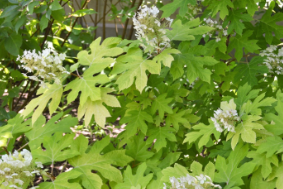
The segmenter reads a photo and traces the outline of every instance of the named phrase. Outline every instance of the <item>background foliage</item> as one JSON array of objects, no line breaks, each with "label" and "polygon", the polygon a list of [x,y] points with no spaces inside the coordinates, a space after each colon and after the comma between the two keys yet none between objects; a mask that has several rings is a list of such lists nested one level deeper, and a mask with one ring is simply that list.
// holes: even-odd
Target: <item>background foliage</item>
[{"label": "background foliage", "polygon": [[[75,9],[75,2],[67,0],[0,0],[0,94],[2,94],[0,112],[0,146],[3,150],[2,154],[24,149],[31,151],[34,160],[42,162],[46,172],[39,184],[39,188],[163,188],[163,183],[169,186],[171,177],[180,177],[189,174],[196,176],[201,174],[208,175],[214,183],[225,189],[250,188],[283,188],[282,158],[283,146],[282,136],[283,132],[281,116],[283,109],[283,79],[279,68],[283,59],[280,49],[283,35],[283,26],[278,23],[283,20],[281,1],[249,0],[209,0],[199,1],[193,0],[173,1],[165,5],[160,2],[156,2],[162,18],[171,17],[176,11],[177,15],[170,28],[166,28],[166,36],[171,40],[171,46],[151,54],[141,49],[139,40],[130,40],[134,30],[133,25],[127,38],[126,28],[119,37],[105,37],[105,21],[107,13],[114,19],[120,20],[125,29],[143,1],[121,1],[123,9],[119,10],[118,5],[106,1],[102,19],[95,16],[99,10],[94,10],[87,6],[90,1],[82,1],[79,9]],[[57,51],[67,55],[63,65],[70,74],[61,75],[61,83],[47,83],[48,88],[40,88],[40,82],[32,80],[23,73],[27,73],[16,58],[26,50],[43,51],[47,42],[51,42]],[[226,130],[220,133],[214,120],[217,109],[236,111],[239,120],[229,120],[235,129],[234,133]],[[86,16],[94,16],[93,26],[80,25]],[[276,55],[275,62],[268,58],[271,52],[260,54],[272,46]],[[96,36],[97,25],[101,20],[104,32],[102,36]],[[108,12],[106,11],[107,3],[112,5]],[[64,7],[69,7],[71,11],[67,14]],[[209,25],[208,18],[215,22]],[[267,61],[274,63],[269,68]],[[59,170],[57,165],[63,165]]]}]

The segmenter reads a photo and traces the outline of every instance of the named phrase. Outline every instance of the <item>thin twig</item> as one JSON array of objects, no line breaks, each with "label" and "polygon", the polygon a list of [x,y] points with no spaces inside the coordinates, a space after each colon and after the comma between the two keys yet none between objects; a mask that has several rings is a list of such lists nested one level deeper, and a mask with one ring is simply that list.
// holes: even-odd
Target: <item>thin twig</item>
[{"label": "thin twig", "polygon": [[65,161],[61,171],[60,170],[60,175],[62,173],[65,168],[67,164],[67,161]]},{"label": "thin twig", "polygon": [[48,24],[48,26],[46,30],[45,31],[44,37],[43,41],[41,45],[41,51],[43,49],[45,41],[46,41],[49,33],[52,28],[53,22],[54,24],[54,19],[51,19]]},{"label": "thin twig", "polygon": [[[79,17],[77,17],[74,22],[71,28],[71,31],[69,32],[68,33],[64,39],[63,43],[61,45],[62,48],[69,37],[78,20]],[[81,9],[84,9],[86,6],[89,1],[90,3],[90,0],[86,0],[83,5]]]},{"label": "thin twig", "polygon": [[[103,17],[98,20],[97,23],[98,23],[103,20],[103,19],[111,10],[110,8],[103,16]],[[121,0],[118,0],[114,5],[114,6],[118,4]]]},{"label": "thin twig", "polygon": [[81,77],[77,69],[76,70],[77,75],[80,79]]},{"label": "thin twig", "polygon": [[19,151],[28,145],[30,143],[26,143],[26,144],[19,148],[17,151]]},{"label": "thin twig", "polygon": [[68,1],[66,2],[62,5],[62,7],[66,5],[70,0],[66,0]]},{"label": "thin twig", "polygon": [[[98,9],[99,3],[98,5],[99,1],[100,0],[96,0],[95,10],[96,12],[94,22],[94,27],[97,27],[98,22],[97,20],[98,18]],[[97,28],[96,28],[94,32],[94,38],[98,37],[97,36]]]},{"label": "thin twig", "polygon": [[9,155],[9,153],[6,147],[3,147],[4,151]]},{"label": "thin twig", "polygon": [[[122,35],[122,39],[124,39],[127,31],[127,27],[129,22],[129,18],[127,18],[125,24],[124,29]],[[130,8],[133,8],[135,4],[136,0],[133,0]]]},{"label": "thin twig", "polygon": [[103,34],[102,35],[103,41],[106,37],[106,23],[104,22],[106,22],[105,18],[106,18],[105,14],[106,16],[105,12],[106,14],[107,0],[104,0],[104,5],[103,16],[104,14],[103,19]]},{"label": "thin twig", "polygon": [[30,81],[29,79],[21,94],[20,97],[19,97],[14,105],[13,110],[19,102],[24,93],[30,82]]}]

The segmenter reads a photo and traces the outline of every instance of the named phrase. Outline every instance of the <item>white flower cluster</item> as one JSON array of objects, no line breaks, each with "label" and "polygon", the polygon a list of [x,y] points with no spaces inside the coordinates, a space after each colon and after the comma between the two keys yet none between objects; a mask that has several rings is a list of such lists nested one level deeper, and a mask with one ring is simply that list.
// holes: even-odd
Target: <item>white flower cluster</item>
[{"label": "white flower cluster", "polygon": [[226,129],[227,130],[230,132],[235,132],[235,122],[240,121],[240,117],[238,115],[237,111],[233,109],[227,110],[226,110],[219,109],[214,112],[214,117],[213,117],[210,119],[214,122],[214,126],[215,126],[217,131],[222,132]]},{"label": "white flower cluster", "polygon": [[283,74],[283,48],[282,46],[279,50],[276,45],[272,45],[266,49],[261,51],[259,55],[263,57],[265,57],[265,59],[263,63],[268,67],[270,72],[273,73],[279,74]]},{"label": "white flower cluster", "polygon": [[[211,179],[209,176],[201,174],[198,176],[196,176],[194,177],[188,174],[186,176],[178,178],[172,177],[169,178],[171,185],[170,187],[169,185],[169,189],[204,189],[223,188],[219,185],[217,185],[213,184]],[[163,189],[168,189],[167,185],[164,183],[163,182],[164,186]]]},{"label": "white flower cluster", "polygon": [[[39,170],[35,169],[32,163],[32,156],[30,152],[25,149],[20,152],[16,151],[12,154],[7,155],[7,154],[2,156],[0,160],[0,184],[1,188],[10,188],[21,189],[23,185],[28,185],[34,178],[35,174],[39,174]],[[36,162],[37,166],[43,168],[42,164],[40,162]],[[31,188],[35,188],[37,187],[33,187]]]},{"label": "white flower cluster", "polygon": [[207,18],[209,19],[205,18],[204,17],[204,22],[206,22],[202,25],[204,25],[215,28],[217,30],[211,31],[213,32],[209,32],[205,34],[203,34],[203,37],[209,36],[211,38],[213,35],[215,31],[219,32],[218,33],[218,36],[216,36],[216,42],[217,42],[221,41],[221,37],[223,36],[227,36],[228,35],[227,30],[223,28],[221,24],[217,24],[219,23],[216,21],[211,20],[213,19]]},{"label": "white flower cluster", "polygon": [[[282,8],[283,6],[283,2],[280,0],[276,0],[275,2],[277,3],[280,8]],[[266,0],[266,2],[265,7],[269,7],[271,3],[272,2],[275,0]]]},{"label": "white flower cluster", "polygon": [[188,6],[188,10],[187,17],[189,17],[188,19],[192,20],[195,19],[195,15],[196,16],[202,12],[202,8],[201,7],[196,5],[191,5],[189,2]]},{"label": "white flower cluster", "polygon": [[52,44],[53,43],[49,43],[47,48],[42,51],[42,53],[40,52],[36,53],[36,50],[30,51],[25,50],[22,56],[18,56],[17,61],[19,61],[24,64],[22,67],[29,72],[31,72],[35,74],[33,76],[29,76],[29,78],[36,81],[40,81],[42,86],[46,88],[46,86],[43,82],[50,82],[61,83],[60,78],[60,77],[63,73],[70,74],[66,70],[62,65],[62,61],[65,60],[66,56],[65,54],[58,54],[55,50]]},{"label": "white flower cluster", "polygon": [[144,52],[155,53],[160,53],[164,48],[169,47],[170,47],[170,39],[166,36],[166,32],[165,28],[170,27],[173,20],[169,18],[166,18],[162,21],[157,17],[159,12],[158,7],[154,6],[150,8],[146,6],[140,6],[138,14],[137,12],[133,18],[134,29],[135,28],[136,29],[136,33],[135,35],[140,42],[141,42],[141,47],[146,51]]}]

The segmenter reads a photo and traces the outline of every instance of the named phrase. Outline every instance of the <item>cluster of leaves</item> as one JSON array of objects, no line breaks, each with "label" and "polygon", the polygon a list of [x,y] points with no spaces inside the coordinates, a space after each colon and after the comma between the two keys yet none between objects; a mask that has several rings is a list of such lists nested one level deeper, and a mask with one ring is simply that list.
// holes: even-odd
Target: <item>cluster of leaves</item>
[{"label": "cluster of leaves", "polygon": [[[166,31],[166,35],[171,40],[172,45],[153,57],[143,52],[137,41],[123,40],[118,37],[109,37],[102,41],[100,37],[87,42],[89,48],[82,50],[83,44],[75,46],[54,35],[47,35],[34,39],[32,35],[37,32],[47,32],[61,33],[64,27],[68,32],[68,23],[61,3],[70,1],[26,1],[10,0],[1,5],[4,9],[0,16],[0,39],[4,39],[0,48],[0,72],[6,74],[0,82],[0,91],[2,95],[7,88],[9,96],[4,96],[1,100],[3,105],[13,106],[12,97],[18,95],[20,88],[25,93],[27,85],[37,92],[36,96],[27,96],[28,103],[19,108],[24,108],[22,113],[8,113],[2,108],[0,134],[0,147],[7,151],[13,151],[20,144],[31,151],[35,160],[43,163],[45,167],[51,167],[50,178],[39,184],[40,188],[141,188],[162,188],[164,182],[168,185],[170,177],[182,177],[189,173],[193,175],[208,175],[214,183],[221,185],[223,189],[249,188],[253,189],[282,188],[282,174],[283,133],[281,115],[283,111],[283,77],[279,75],[272,75],[263,63],[264,58],[258,55],[261,49],[265,49],[270,45],[280,45],[283,35],[283,27],[276,23],[283,20],[280,7],[274,2],[267,4],[265,0],[205,0],[200,2],[195,0],[176,0],[165,5],[158,4],[163,12],[161,17],[169,17],[179,8],[179,14],[172,24],[172,29]],[[66,67],[72,75],[65,77],[61,84],[48,84],[48,89],[38,88],[34,82],[21,82],[25,77],[17,70],[16,57],[24,49],[41,49],[46,41],[52,41],[57,51],[68,51],[71,58],[65,61]],[[211,118],[215,110],[230,101],[241,119],[235,125],[235,132],[218,132]],[[105,128],[108,124],[121,131],[116,137],[107,136],[100,140],[92,140],[77,133],[75,128],[80,122],[92,132],[92,127]],[[213,36],[203,38],[203,34],[214,32],[214,28],[203,26],[204,19],[209,17],[216,20],[228,31],[218,42]],[[186,5],[202,6],[204,13],[198,18],[188,19],[187,15],[191,15]],[[61,162],[73,168],[67,172],[63,169],[59,174],[55,174],[53,169],[55,164]],[[70,109],[64,111],[67,105],[72,105],[78,102],[77,117],[70,113]],[[7,87],[9,78],[20,84],[17,88]],[[12,62],[16,68],[12,68],[1,62]],[[86,10],[80,10],[82,15],[90,13]],[[47,121],[43,114],[48,114],[51,118]],[[36,18],[30,16],[35,13],[41,16]],[[73,49],[79,51],[75,58]],[[26,23],[25,29],[18,30]],[[29,36],[31,40],[21,40]]]}]

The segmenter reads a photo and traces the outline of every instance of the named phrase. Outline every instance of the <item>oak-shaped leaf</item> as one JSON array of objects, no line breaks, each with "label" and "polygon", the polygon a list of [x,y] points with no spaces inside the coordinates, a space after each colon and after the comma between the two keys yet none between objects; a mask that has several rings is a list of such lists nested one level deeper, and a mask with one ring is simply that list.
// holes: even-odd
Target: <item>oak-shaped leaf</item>
[{"label": "oak-shaped leaf", "polygon": [[215,166],[217,171],[215,175],[215,179],[214,180],[218,183],[225,183],[225,189],[236,188],[244,184],[242,177],[244,177],[250,175],[253,171],[256,164],[249,162],[245,162],[243,165],[239,166],[240,162],[245,158],[249,150],[248,145],[243,145],[241,144],[236,147],[234,151],[232,151],[227,160],[221,156],[218,156],[216,160]]},{"label": "oak-shaped leaf", "polygon": [[[23,116],[25,117],[31,113],[32,112],[33,112],[32,117],[32,123],[36,123],[35,122],[42,113],[44,110],[48,102],[50,101],[49,106],[49,111],[50,115],[52,115],[59,105],[63,92],[63,88],[62,84],[57,84],[55,83],[51,85],[48,85],[48,88],[41,88],[37,91],[37,95],[41,95],[39,97],[35,98],[29,102],[25,109],[22,113]],[[37,108],[36,109],[36,110],[33,109]],[[51,101],[49,100],[52,99]]]},{"label": "oak-shaped leaf", "polygon": [[235,69],[234,71],[236,72],[235,76],[234,77],[234,81],[236,82],[240,81],[240,84],[243,85],[246,83],[247,83],[251,86],[257,85],[258,81],[256,77],[259,74],[267,73],[269,71],[267,67],[264,65],[262,65],[263,60],[264,58],[259,56],[255,56],[257,57],[252,58],[252,60],[246,63],[239,63]]},{"label": "oak-shaped leaf", "polygon": [[32,129],[31,124],[31,119],[26,120],[20,115],[22,114],[17,114],[16,116],[11,119],[9,119],[6,125],[1,127],[0,126],[0,131],[1,135],[4,133],[8,132],[14,135],[25,133]]},{"label": "oak-shaped leaf", "polygon": [[152,123],[153,121],[152,116],[145,111],[141,110],[133,110],[127,113],[130,114],[124,117],[120,120],[120,123],[127,123],[126,129],[125,133],[126,132],[128,136],[132,136],[136,134],[140,129],[143,134],[146,134],[148,128],[147,123]]},{"label": "oak-shaped leaf", "polygon": [[58,132],[71,132],[71,127],[75,126],[78,122],[77,118],[72,118],[74,117],[69,116],[60,120],[59,122],[59,120],[63,115],[63,113],[59,113],[51,118],[47,123],[45,117],[41,115],[37,121],[32,125],[32,129],[29,131],[25,133],[25,134],[29,140],[29,146],[31,149],[35,149],[39,147],[45,136],[51,136],[53,133]]},{"label": "oak-shaped leaf", "polygon": [[185,52],[185,51],[181,53],[183,54],[177,54],[175,59],[170,70],[171,74],[172,74],[174,79],[178,78],[184,74],[184,66],[186,66],[187,72],[187,77],[190,83],[195,81],[196,78],[199,78],[204,81],[210,83],[210,80],[212,72],[211,73],[210,69],[204,68],[204,66],[212,66],[218,63],[218,61],[211,57],[207,56],[199,57],[201,56],[196,56],[189,52]]},{"label": "oak-shaped leaf", "polygon": [[230,12],[226,20],[224,21],[230,22],[229,26],[227,31],[229,35],[234,29],[237,34],[242,35],[243,30],[245,29],[245,25],[241,22],[244,21],[249,22],[254,19],[248,14],[242,13],[246,11],[245,9],[236,9],[238,10],[234,10],[230,11]]},{"label": "oak-shaped leaf", "polygon": [[218,140],[221,134],[221,133],[217,131],[212,121],[210,119],[209,121],[209,125],[206,125],[202,123],[196,124],[198,125],[193,126],[193,130],[195,130],[190,132],[186,135],[185,141],[184,139],[183,143],[188,142],[190,144],[199,140],[198,145],[199,149],[200,148],[205,145],[211,140],[210,135],[212,135],[213,134],[216,139],[217,140]]},{"label": "oak-shaped leaf", "polygon": [[101,36],[94,41],[90,44],[91,53],[89,55],[88,51],[84,50],[79,52],[77,56],[78,58],[78,63],[82,65],[87,65],[92,67],[96,69],[95,73],[99,72],[111,64],[115,62],[114,59],[110,58],[103,58],[106,57],[113,57],[118,55],[122,53],[123,52],[122,48],[116,47],[113,46],[117,45],[121,40],[121,38],[112,37],[105,39],[101,45],[100,44],[101,40]]},{"label": "oak-shaped leaf", "polygon": [[257,40],[251,40],[247,39],[253,34],[253,31],[251,30],[249,30],[244,33],[243,34],[242,36],[238,34],[234,37],[231,37],[231,38],[227,51],[230,52],[234,49],[236,50],[235,55],[235,59],[236,57],[237,61],[240,61],[243,56],[243,47],[249,53],[253,53],[260,48],[257,44]]},{"label": "oak-shaped leaf", "polygon": [[279,135],[283,134],[283,126],[282,128],[283,122],[282,118],[283,114],[283,103],[280,99],[280,96],[283,94],[279,91],[278,90],[277,97],[277,106],[276,104],[275,109],[277,113],[278,114],[271,113],[265,114],[265,119],[273,122],[273,124],[265,125],[265,129],[271,132],[275,135]]},{"label": "oak-shaped leaf", "polygon": [[174,0],[174,1],[163,6],[160,10],[162,10],[163,11],[162,18],[167,17],[168,17],[172,14],[179,8],[180,8],[179,13],[179,15],[183,17],[187,12],[188,11],[187,6],[188,4],[195,5],[196,5],[196,0],[184,0],[180,1],[178,0]]},{"label": "oak-shaped leaf", "polygon": [[160,62],[156,63],[156,61],[147,59],[143,57],[143,53],[141,49],[137,48],[131,48],[133,49],[129,49],[128,53],[117,58],[117,63],[115,64],[111,74],[117,74],[121,73],[116,82],[116,84],[118,84],[119,89],[122,90],[130,87],[134,82],[135,80],[135,86],[138,89],[141,93],[147,84],[148,78],[146,72],[147,71],[152,74],[160,74],[161,69],[161,65]]},{"label": "oak-shaped leaf", "polygon": [[253,158],[253,160],[251,162],[255,163],[258,166],[256,167],[261,167],[261,174],[264,179],[265,179],[269,176],[272,171],[272,167],[271,164],[278,166],[278,159],[276,155],[272,155],[271,157],[266,157],[266,153],[260,154],[255,151],[250,151],[247,155],[248,158]]},{"label": "oak-shaped leaf", "polygon": [[81,119],[84,115],[85,119],[85,125],[89,124],[93,115],[94,115],[95,121],[99,126],[104,127],[106,122],[106,118],[111,116],[109,112],[105,106],[103,104],[104,102],[107,106],[116,107],[120,107],[120,104],[116,97],[112,95],[107,94],[114,91],[115,90],[108,88],[100,88],[101,94],[101,100],[98,100],[92,101],[89,96],[84,104],[80,104],[78,108],[78,119]]},{"label": "oak-shaped leaf", "polygon": [[249,15],[250,14],[252,16],[253,16],[255,12],[259,9],[258,5],[256,3],[259,1],[257,0],[239,0],[235,2],[235,6],[238,6],[240,8],[244,8],[248,7],[247,11]]},{"label": "oak-shaped leaf", "polygon": [[80,97],[80,105],[84,105],[89,97],[91,101],[101,100],[101,88],[94,85],[99,84],[103,84],[108,82],[111,80],[105,75],[100,75],[93,77],[92,74],[88,74],[86,71],[81,78],[77,78],[69,83],[67,85],[64,90],[66,91],[70,90],[72,91],[68,94],[67,99],[68,103],[69,103],[75,100],[80,92],[81,92]]},{"label": "oak-shaped leaf", "polygon": [[126,169],[123,173],[124,181],[123,183],[118,183],[115,187],[115,189],[128,189],[133,187],[137,187],[139,184],[141,187],[142,188],[146,188],[146,187],[151,180],[153,176],[153,174],[152,173],[148,174],[145,177],[145,173],[147,166],[145,162],[141,164],[137,167],[136,174],[133,174],[132,172],[132,168],[128,165]]},{"label": "oak-shaped leaf", "polygon": [[163,119],[164,117],[164,113],[166,112],[170,114],[174,113],[173,112],[172,108],[168,105],[173,99],[171,98],[166,98],[167,94],[166,93],[158,96],[156,96],[158,97],[154,99],[152,105],[151,109],[151,113],[154,114],[155,114],[157,110],[158,111],[160,119]]},{"label": "oak-shaped leaf", "polygon": [[144,136],[141,132],[137,137],[136,135],[127,140],[126,155],[127,155],[133,158],[134,160],[142,162],[146,161],[148,159],[154,155],[154,153],[148,150],[150,148],[151,144],[152,143],[148,144],[145,140],[144,142],[145,134]]},{"label": "oak-shaped leaf", "polygon": [[79,177],[82,173],[79,172],[74,170],[70,170],[72,171],[62,173],[58,175],[54,181],[50,182],[43,182],[39,184],[39,187],[43,189],[82,189],[81,185],[79,183],[73,182],[72,183],[68,182],[68,180],[73,179],[75,179]]},{"label": "oak-shaped leaf", "polygon": [[267,137],[265,141],[258,147],[257,152],[257,153],[261,154],[266,152],[266,157],[268,158],[273,156],[273,154],[277,154],[283,152],[283,141],[281,137],[277,136],[269,136],[271,137]]},{"label": "oak-shaped leaf", "polygon": [[40,149],[36,149],[32,151],[32,154],[35,160],[44,164],[49,163],[53,164],[57,161],[63,161],[81,154],[77,151],[70,148],[74,140],[75,134],[67,134],[63,136],[61,132],[56,132],[55,134],[51,136],[47,136],[43,138],[43,147],[45,148],[44,152],[40,147]]},{"label": "oak-shaped leaf", "polygon": [[[128,164],[133,159],[126,155],[125,154],[125,150],[113,150],[107,153],[103,153],[103,149],[110,143],[110,137],[108,136],[101,140],[94,143],[94,144],[87,153],[82,151],[86,148],[80,149],[81,155],[75,157],[68,160],[71,165],[74,166],[74,170],[78,171],[78,172],[82,173],[78,179],[82,184],[84,188],[89,189],[97,188],[101,188],[102,182],[101,176],[110,181],[120,182],[124,181],[122,175],[119,169],[117,169],[114,165],[122,167]],[[87,146],[89,141],[80,139],[76,142],[79,143],[73,147],[77,150],[79,145]],[[100,172],[98,174],[92,173],[94,171]]]},{"label": "oak-shaped leaf", "polygon": [[274,189],[275,187],[275,179],[274,179],[270,181],[268,181],[262,178],[261,169],[259,169],[253,173],[251,179],[250,185],[250,189]]},{"label": "oak-shaped leaf", "polygon": [[[274,181],[275,180],[275,186],[277,186],[272,188],[272,189],[274,188],[279,189],[283,189],[283,164],[282,161],[279,165],[279,166],[273,168],[273,172],[271,174],[268,178],[269,182],[270,181]],[[276,181],[274,178],[277,178]],[[272,182],[271,182],[271,186],[272,186]]]},{"label": "oak-shaped leaf", "polygon": [[236,126],[235,131],[236,132],[229,132],[229,134],[227,136],[226,140],[228,140],[232,138],[231,145],[231,146],[234,151],[236,145],[238,144],[240,136],[244,142],[251,143],[255,143],[256,141],[256,132],[253,130],[260,130],[264,129],[263,125],[259,123],[255,122],[261,119],[261,117],[260,116],[250,115],[244,115],[241,117],[242,121]]},{"label": "oak-shaped leaf", "polygon": [[209,1],[205,2],[204,6],[205,5],[208,6],[208,10],[209,8],[212,12],[212,16],[213,18],[216,14],[220,13],[219,14],[220,17],[223,21],[225,17],[226,16],[230,13],[229,12],[228,8],[231,7],[229,8],[234,8],[233,2],[232,2],[229,0],[222,0],[220,1]]},{"label": "oak-shaped leaf", "polygon": [[167,30],[166,34],[171,41],[173,40],[182,41],[190,41],[195,39],[194,35],[201,35],[206,33],[214,29],[215,28],[213,28],[206,26],[201,26],[201,23],[199,18],[197,18],[195,19],[190,21],[184,24],[183,25],[181,20],[179,20],[175,21],[172,25],[172,30]]},{"label": "oak-shaped leaf", "polygon": [[149,136],[147,140],[147,144],[149,144],[153,143],[154,140],[156,140],[154,144],[154,150],[155,148],[158,152],[162,147],[166,147],[167,143],[167,139],[168,140],[172,142],[176,142],[177,140],[175,136],[175,129],[168,126],[163,126],[165,127],[156,126],[158,127],[151,127],[148,131],[147,135]]},{"label": "oak-shaped leaf", "polygon": [[159,54],[154,57],[153,60],[158,62],[160,63],[162,62],[164,66],[166,66],[170,68],[171,67],[171,63],[174,59],[172,55],[173,54],[179,54],[180,52],[179,50],[175,49],[168,48],[164,50]]},{"label": "oak-shaped leaf", "polygon": [[182,110],[178,111],[178,108],[175,108],[172,114],[168,114],[166,118],[166,125],[170,126],[173,125],[173,127],[177,130],[179,130],[179,125],[183,125],[185,127],[190,128],[191,126],[190,122],[193,123],[197,122],[199,119],[200,118],[190,112],[192,111],[190,110]]},{"label": "oak-shaped leaf", "polygon": [[283,13],[281,12],[277,12],[274,14],[271,8],[269,9],[268,9],[259,21],[258,25],[255,31],[257,32],[257,37],[259,37],[263,35],[265,39],[268,44],[272,44],[273,39],[274,37],[279,40],[283,37],[283,26],[276,23],[283,21]]}]

